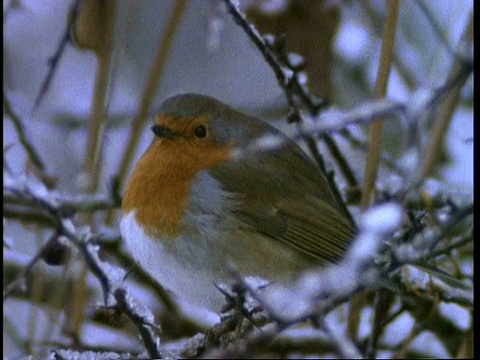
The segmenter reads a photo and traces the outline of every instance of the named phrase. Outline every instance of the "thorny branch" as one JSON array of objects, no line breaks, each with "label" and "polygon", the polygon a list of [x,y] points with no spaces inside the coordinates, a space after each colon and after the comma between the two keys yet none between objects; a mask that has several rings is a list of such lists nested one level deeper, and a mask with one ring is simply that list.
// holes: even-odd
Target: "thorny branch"
[{"label": "thorny branch", "polygon": [[[300,109],[297,99],[306,106],[309,112],[313,116],[318,115],[319,111],[326,106],[326,102],[315,97],[309,90],[305,82],[299,75],[299,68],[293,65],[288,61],[288,56],[276,53],[273,46],[276,40],[267,41],[246,18],[246,17],[232,0],[224,0],[228,10],[236,22],[245,32],[251,40],[257,47],[274,72],[280,86],[284,91],[287,98],[289,110],[288,121],[297,123],[299,130],[301,140],[304,140],[317,163],[323,172],[327,174],[324,161],[322,156],[319,152],[316,143],[312,138],[301,131],[302,127]],[[348,210],[344,205],[340,192],[331,174],[327,179],[337,201],[341,205],[346,216],[353,220]],[[354,182],[353,173],[346,162],[342,162],[343,156],[339,156],[341,168],[347,178]],[[340,151],[335,145],[335,140],[328,134],[324,134],[324,137],[328,138],[327,147],[336,155],[340,155]],[[287,59],[283,65],[281,59]]]},{"label": "thorny branch", "polygon": [[[407,123],[416,122],[418,118],[422,113],[436,104],[447,94],[450,89],[463,79],[470,74],[473,69],[466,65],[456,76],[448,81],[443,85],[432,91],[421,89],[415,92],[405,101],[383,99],[364,103],[350,111],[334,110],[326,111],[308,125],[304,125],[301,133],[291,138],[294,140],[298,140],[305,136],[309,136],[314,135],[320,137],[333,132],[342,132],[347,126],[354,125],[365,125],[383,118],[388,119],[397,114],[401,115]],[[266,151],[272,151],[284,145],[284,139],[273,135],[269,135],[263,137],[252,143],[252,145],[238,152],[239,157],[252,155],[259,152]]]},{"label": "thorny branch", "polygon": [[75,20],[77,15],[79,6],[81,1],[79,0],[75,0],[71,7],[70,14],[67,21],[67,27],[63,34],[63,35],[55,53],[49,60],[48,66],[49,66],[48,72],[42,84],[39,92],[37,96],[32,109],[32,114],[37,109],[46,93],[48,92],[50,86],[62,55],[63,55],[67,45],[72,41],[71,36],[70,27]]},{"label": "thorny branch", "polygon": [[[287,58],[276,53],[271,41],[264,38],[248,20],[235,3],[231,0],[224,0],[228,10],[234,19],[256,46],[274,72],[280,86],[285,92],[290,110],[289,119],[296,122],[302,119],[296,99],[299,99],[305,104],[311,115],[316,121],[314,126],[309,126],[304,123],[298,126],[299,131],[294,140],[305,140],[309,148],[320,167],[325,170],[323,159],[312,139],[314,135],[324,139],[326,144],[340,168],[350,186],[356,188],[357,181],[353,172],[331,136],[331,132],[343,131],[348,124],[367,124],[378,119],[389,119],[396,113],[400,114],[410,130],[418,131],[418,122],[423,114],[441,101],[457,84],[461,84],[473,71],[473,55],[465,51],[459,53],[459,57],[462,61],[459,71],[446,81],[445,84],[432,91],[418,90],[414,92],[409,100],[404,102],[390,102],[392,107],[371,109],[361,107],[339,116],[326,112],[318,116],[319,111],[326,105],[311,94],[304,82],[299,81],[298,70],[287,63],[283,65],[281,59]],[[239,157],[246,156],[263,151],[271,151],[283,145],[281,140],[270,136],[253,143],[251,147],[238,152]],[[415,181],[408,172],[392,163],[385,154],[381,154],[382,159],[401,176],[415,186]],[[329,176],[328,180],[334,193],[339,197],[339,192],[336,184],[333,180],[333,176]],[[379,107],[382,101],[388,102],[390,100],[380,100]],[[434,20],[427,14],[428,20]],[[424,7],[422,3],[418,3],[420,7]],[[430,22],[434,28],[435,23]],[[443,39],[442,34],[438,35]],[[423,153],[422,149],[417,150]]]},{"label": "thorny branch", "polygon": [[[140,335],[151,358],[161,358],[160,338],[152,331],[157,328],[153,326],[153,316],[148,309],[142,307],[133,300],[126,289],[122,285],[124,274],[122,270],[113,267],[108,263],[101,260],[98,253],[99,247],[95,244],[97,236],[93,234],[87,229],[78,228],[69,216],[64,214],[61,209],[61,202],[40,184],[36,184],[29,181],[20,181],[7,177],[3,192],[14,197],[20,202],[25,201],[36,204],[48,212],[55,220],[58,233],[66,237],[82,254],[89,269],[101,284],[104,294],[104,301],[107,305],[112,295],[116,300],[116,304],[121,311],[125,312],[140,331]],[[4,292],[7,296],[13,285],[11,284]]]},{"label": "thorny branch", "polygon": [[38,153],[28,139],[24,131],[24,126],[19,116],[15,113],[7,96],[4,91],[3,98],[3,104],[4,110],[11,120],[17,132],[19,139],[20,143],[22,144],[30,158],[33,164],[38,167],[39,170],[43,171],[45,170],[45,166],[43,161],[38,154]]},{"label": "thorny branch", "polygon": [[238,7],[232,0],[224,0],[228,10],[238,25],[242,28],[259,50],[274,72],[277,79],[280,85],[285,91],[290,109],[294,109],[295,115],[299,115],[298,108],[293,97],[299,96],[302,100],[315,115],[319,110],[325,106],[325,102],[316,98],[310,93],[308,89],[299,79],[294,70],[291,69],[281,63],[269,44],[256,29],[252,24],[248,22],[245,16]]}]

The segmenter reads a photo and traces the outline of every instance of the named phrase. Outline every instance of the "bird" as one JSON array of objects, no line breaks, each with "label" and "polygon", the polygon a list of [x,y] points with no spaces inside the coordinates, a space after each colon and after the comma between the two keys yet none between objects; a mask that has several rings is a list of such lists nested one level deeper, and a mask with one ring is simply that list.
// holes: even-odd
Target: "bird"
[{"label": "bird", "polygon": [[[293,281],[304,270],[340,261],[357,229],[344,205],[334,195],[325,175],[311,158],[292,140],[276,128],[264,121],[236,110],[210,96],[189,93],[176,95],[165,100],[156,113],[154,125],[150,127],[154,135],[153,141],[137,163],[127,184],[121,206],[122,212],[119,227],[126,248],[136,262],[156,281],[176,296],[194,304],[218,312],[225,300],[224,295],[215,288],[216,284],[231,281],[231,264],[243,276],[259,277],[268,281]],[[279,149],[238,157],[238,149],[244,149],[268,134],[281,139],[283,144]]]}]

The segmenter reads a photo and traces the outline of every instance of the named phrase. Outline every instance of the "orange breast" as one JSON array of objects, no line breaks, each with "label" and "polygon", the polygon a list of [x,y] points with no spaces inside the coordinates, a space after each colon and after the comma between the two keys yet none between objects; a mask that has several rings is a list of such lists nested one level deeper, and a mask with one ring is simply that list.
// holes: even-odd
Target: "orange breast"
[{"label": "orange breast", "polygon": [[186,180],[175,180],[166,175],[152,169],[150,165],[148,156],[145,156],[139,163],[131,179],[126,191],[122,204],[122,209],[125,214],[133,210],[137,210],[136,217],[137,222],[143,226],[148,235],[155,237],[162,235],[173,237],[178,237],[179,227],[183,214],[187,208],[190,191],[190,182]]},{"label": "orange breast", "polygon": [[183,216],[188,207],[191,193],[191,187],[197,173],[202,170],[227,159],[232,147],[224,148],[185,149],[188,144],[180,142],[170,141],[166,139],[156,139],[138,163],[128,184],[122,204],[122,209],[125,214],[133,210],[137,210],[136,217],[137,222],[143,226],[148,234],[154,237],[162,236],[178,237]]}]

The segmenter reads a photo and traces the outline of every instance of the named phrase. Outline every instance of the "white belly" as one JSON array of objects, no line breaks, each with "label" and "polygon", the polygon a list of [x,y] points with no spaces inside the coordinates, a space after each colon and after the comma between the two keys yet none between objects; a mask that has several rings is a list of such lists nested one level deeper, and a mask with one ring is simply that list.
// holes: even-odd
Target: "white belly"
[{"label": "white belly", "polygon": [[185,300],[215,311],[220,311],[225,302],[224,296],[213,284],[222,282],[230,284],[233,280],[227,270],[227,264],[234,264],[242,276],[258,276],[268,280],[289,280],[303,269],[312,265],[302,261],[297,252],[276,241],[264,237],[257,233],[245,231],[230,231],[209,236],[199,233],[194,236],[181,236],[176,239],[154,239],[148,236],[138,224],[135,219],[135,212],[133,211],[123,217],[120,224],[120,229],[127,249],[135,260],[156,280],[164,287]]},{"label": "white belly", "polygon": [[167,289],[186,300],[201,306],[218,311],[224,302],[223,296],[214,286],[214,282],[219,282],[219,278],[215,279],[211,270],[212,255],[204,246],[194,247],[191,239],[179,238],[174,240],[166,239],[154,239],[148,236],[138,224],[135,218],[135,212],[133,211],[123,217],[120,223],[120,230],[128,251],[137,262],[157,281]]}]

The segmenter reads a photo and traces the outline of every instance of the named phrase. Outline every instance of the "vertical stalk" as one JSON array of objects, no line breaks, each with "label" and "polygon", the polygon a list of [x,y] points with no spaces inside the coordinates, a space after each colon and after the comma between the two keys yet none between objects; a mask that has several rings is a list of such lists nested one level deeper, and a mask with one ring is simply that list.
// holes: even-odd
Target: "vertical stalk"
[{"label": "vertical stalk", "polygon": [[[169,53],[174,41],[176,32],[180,24],[180,21],[187,4],[187,0],[178,0],[174,8],[161,41],[157,50],[155,61],[152,67],[142,98],[137,114],[131,125],[132,128],[129,141],[126,147],[121,160],[119,169],[117,173],[118,177],[118,188],[122,189],[125,183],[127,175],[132,163],[134,155],[147,119],[149,108],[159,86],[162,73],[167,62]],[[106,221],[107,225],[112,224],[115,212],[111,210]]]},{"label": "vertical stalk", "polygon": [[[394,46],[400,7],[400,0],[391,0],[389,3],[389,9],[383,33],[381,53],[378,70],[375,96],[378,99],[385,97],[387,89],[393,56]],[[378,173],[381,154],[381,148],[383,136],[383,122],[381,119],[372,123],[369,136],[370,140],[367,153],[364,184],[360,206],[362,209],[366,209],[370,203],[371,196],[374,189]],[[361,312],[366,303],[369,292],[356,295],[351,301],[347,332],[351,338],[356,339],[358,332]]]},{"label": "vertical stalk", "polygon": [[[381,54],[377,78],[376,92],[375,94],[377,99],[385,97],[388,84],[393,56],[393,51],[394,45],[400,6],[400,0],[391,0],[389,3],[389,10],[383,35]],[[361,208],[365,209],[369,205],[371,197],[376,181],[378,173],[383,135],[383,121],[374,121],[370,128],[370,143],[368,148],[364,185],[361,202]]]},{"label": "vertical stalk", "polygon": [[[117,0],[83,0],[80,4],[79,11],[73,25],[73,34],[77,47],[95,52],[97,60],[97,69],[88,134],[88,141],[83,168],[87,183],[82,184],[82,190],[86,193],[93,193],[97,191],[101,170],[101,153],[107,116],[107,105],[114,45],[114,32],[117,4]],[[87,287],[87,277],[88,273],[86,264],[82,262],[82,267],[72,280],[73,284],[70,290],[71,300],[71,306],[67,308],[66,331],[75,339],[79,339],[84,319],[85,308],[88,300]],[[93,214],[82,217],[82,222],[92,224],[94,219]]]}]

